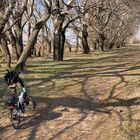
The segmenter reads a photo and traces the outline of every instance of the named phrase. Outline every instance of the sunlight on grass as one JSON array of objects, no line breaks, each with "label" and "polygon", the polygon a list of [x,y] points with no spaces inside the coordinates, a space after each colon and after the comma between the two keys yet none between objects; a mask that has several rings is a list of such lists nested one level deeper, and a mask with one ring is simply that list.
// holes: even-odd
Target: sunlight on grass
[{"label": "sunlight on grass", "polygon": [[[107,111],[111,114],[115,113],[116,118],[113,118],[110,114],[110,119],[107,119],[107,123],[112,124],[111,119],[117,119],[116,125],[114,122],[114,127],[115,133],[113,130],[109,130],[116,136],[113,140],[126,140],[135,138],[136,139],[140,136],[137,131],[140,129],[137,120],[139,120],[140,113],[139,112],[139,108],[136,103],[139,98],[140,89],[139,78],[140,72],[139,57],[138,52],[133,48],[121,48],[123,49],[114,50],[110,52],[93,52],[89,55],[84,55],[80,54],[76,55],[74,53],[65,55],[65,60],[62,62],[54,62],[50,60],[38,58],[32,58],[27,62],[24,73],[20,75],[24,80],[26,84],[28,93],[34,97],[46,100],[49,98],[54,99],[58,98],[71,97],[76,100],[68,101],[62,100],[62,105],[71,104],[79,107],[79,111],[82,108],[81,105],[84,104],[85,110],[89,112],[92,111],[99,113],[101,118],[103,118],[103,112]],[[5,64],[1,64],[0,71],[0,91],[1,97],[5,94],[7,94],[10,92],[5,85],[3,78],[3,76],[5,73]],[[99,132],[103,133],[104,129],[110,127],[104,122],[102,122],[97,130],[102,129]],[[82,102],[75,103],[78,99]],[[130,51],[135,53],[130,54]],[[3,99],[0,99],[1,103]],[[88,107],[90,103],[91,107]],[[100,122],[94,122],[97,124]],[[20,92],[20,89],[17,91]],[[132,133],[132,135],[129,134]]]}]

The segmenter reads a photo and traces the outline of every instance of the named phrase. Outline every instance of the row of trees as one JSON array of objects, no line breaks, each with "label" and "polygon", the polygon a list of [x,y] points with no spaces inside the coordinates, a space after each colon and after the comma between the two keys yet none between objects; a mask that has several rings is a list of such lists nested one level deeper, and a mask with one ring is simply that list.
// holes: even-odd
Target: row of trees
[{"label": "row of trees", "polygon": [[17,61],[16,70],[23,69],[27,59],[35,50],[35,44],[41,41],[42,46],[47,47],[48,53],[52,51],[53,53],[53,60],[59,61],[63,61],[65,43],[69,44],[66,37],[66,33],[74,32],[73,33],[75,37],[72,41],[75,41],[77,45],[80,43],[84,54],[89,54],[91,47],[94,49],[100,49],[103,51],[111,49],[114,47],[121,47],[125,44],[127,37],[135,33],[138,27],[139,19],[139,6],[140,2],[138,0],[134,0],[130,2],[129,0],[80,0],[0,0],[0,43],[1,49],[4,55],[7,60],[7,65],[10,69],[11,59],[11,55],[9,49],[11,44],[15,56]]}]

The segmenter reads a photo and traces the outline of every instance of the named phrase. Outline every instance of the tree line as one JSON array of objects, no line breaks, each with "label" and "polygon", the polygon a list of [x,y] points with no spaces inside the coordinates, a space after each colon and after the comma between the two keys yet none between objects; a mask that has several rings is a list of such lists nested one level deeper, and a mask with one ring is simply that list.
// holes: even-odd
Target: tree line
[{"label": "tree line", "polygon": [[[91,48],[95,50],[97,49],[103,51],[110,50],[113,48],[119,48],[124,46],[127,41],[128,37],[132,36],[137,31],[139,23],[139,16],[140,12],[139,8],[140,2],[137,0],[128,1],[130,0],[64,0],[1,0],[0,3],[0,48],[4,57],[7,61],[7,67],[10,68],[12,59],[16,59],[17,63],[16,66],[16,70],[23,70],[23,69],[28,58],[33,55],[41,55],[40,52],[41,48],[47,48],[47,53],[53,52],[53,60],[58,61],[63,61],[64,57],[64,49],[66,45],[67,45],[71,51],[71,46],[69,42],[66,37],[66,33],[71,32],[74,34],[75,47],[78,51],[78,46],[80,45],[84,54],[90,53]],[[13,52],[11,55],[10,48],[12,48]],[[36,46],[39,48],[37,52]],[[40,43],[40,46],[36,45]]]}]

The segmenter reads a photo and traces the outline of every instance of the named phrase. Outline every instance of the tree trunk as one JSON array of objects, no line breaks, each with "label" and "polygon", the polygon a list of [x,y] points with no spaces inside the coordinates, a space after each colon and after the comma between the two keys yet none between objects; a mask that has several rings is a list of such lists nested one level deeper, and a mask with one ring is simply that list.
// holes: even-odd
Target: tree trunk
[{"label": "tree trunk", "polygon": [[96,39],[93,43],[93,50],[97,50],[98,48],[98,41]]},{"label": "tree trunk", "polygon": [[[16,46],[16,40],[15,36],[14,36],[12,31],[10,27],[9,30],[7,32],[7,34],[6,34],[9,39],[14,51],[14,52],[13,56],[15,54],[16,59],[18,62],[19,57],[18,52]],[[9,21],[7,24],[9,28],[10,26]]]},{"label": "tree trunk", "polygon": [[110,45],[108,46],[110,50],[114,47],[114,43],[113,42],[108,44]]},{"label": "tree trunk", "polygon": [[21,20],[20,18],[16,24],[16,48],[18,55],[18,59],[20,57],[23,51],[23,44],[22,33]]},{"label": "tree trunk", "polygon": [[[9,18],[12,13],[13,8],[14,9],[16,2],[17,1],[13,1],[11,4],[11,5],[6,12],[4,8],[5,7],[1,8],[1,11],[0,20],[1,18],[0,23],[0,40],[3,34],[3,31],[5,27],[5,25],[9,19]],[[2,7],[4,4],[4,3],[2,0],[1,3]]]},{"label": "tree trunk", "polygon": [[82,41],[83,53],[85,54],[89,54],[90,50],[88,43],[88,39],[87,41],[88,36],[87,29],[87,25],[83,25],[82,36]]},{"label": "tree trunk", "polygon": [[66,42],[66,46],[68,49],[69,54],[72,50],[72,47],[70,43],[67,41]]},{"label": "tree trunk", "polygon": [[76,46],[75,53],[79,52],[78,51],[79,45],[79,37],[77,35],[76,42]]},{"label": "tree trunk", "polygon": [[59,60],[59,56],[60,52],[59,54],[60,48],[60,44],[61,46],[60,41],[60,36],[61,38],[60,32],[56,31],[55,33],[54,31],[53,40],[53,60],[56,61],[54,60]]},{"label": "tree trunk", "polygon": [[104,51],[105,42],[105,38],[104,34],[100,33],[99,36],[98,40],[99,46],[102,51]]},{"label": "tree trunk", "polygon": [[64,55],[64,51],[65,39],[65,32],[63,30],[61,33],[61,42],[60,55],[60,61],[63,61]]},{"label": "tree trunk", "polygon": [[[51,41],[47,38],[46,37],[44,44],[43,42],[43,47],[46,48],[47,46],[47,54],[50,54],[52,50],[51,45]],[[43,49],[43,51],[44,51],[44,50]]]},{"label": "tree trunk", "polygon": [[58,61],[63,61],[64,51],[65,37],[65,32],[63,31],[55,31],[54,35],[53,50],[54,50],[53,53],[53,60]]},{"label": "tree trunk", "polygon": [[32,49],[34,46],[36,42],[37,36],[39,32],[42,27],[44,22],[42,21],[38,23],[37,23],[31,35],[30,36],[29,40],[26,46],[25,47],[24,51],[23,52],[18,61],[15,69],[18,71],[19,70],[23,70],[24,67],[27,59],[29,55],[30,54]]},{"label": "tree trunk", "polygon": [[5,39],[3,38],[2,37],[0,43],[5,57],[7,61],[7,67],[10,68],[11,68],[11,57],[9,49],[7,45],[7,43]]}]

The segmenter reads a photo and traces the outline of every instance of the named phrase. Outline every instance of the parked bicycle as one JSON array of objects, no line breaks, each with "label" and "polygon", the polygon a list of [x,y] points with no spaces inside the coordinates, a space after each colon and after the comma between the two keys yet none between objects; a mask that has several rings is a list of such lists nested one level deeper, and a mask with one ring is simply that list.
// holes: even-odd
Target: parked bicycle
[{"label": "parked bicycle", "polygon": [[[4,76],[5,82],[9,89],[10,89],[14,92],[12,94],[8,96],[4,96],[4,102],[7,107],[8,105],[8,107],[10,111],[10,120],[12,124],[12,126],[16,129],[18,129],[20,127],[21,119],[20,120],[21,116],[21,113],[24,113],[25,111],[26,105],[29,109],[30,106],[32,106],[32,110],[34,110],[36,106],[36,104],[32,97],[28,95],[27,94],[25,87],[24,81],[20,78],[19,73],[20,75],[20,72],[15,70],[7,70],[7,72]],[[17,95],[17,91],[18,83],[20,84],[21,88],[21,92],[19,96]]]},{"label": "parked bicycle", "polygon": [[26,109],[34,111],[36,107],[36,103],[32,96],[27,95],[26,98],[25,98],[23,103],[19,105],[18,103],[19,103],[18,101],[19,99],[16,92],[11,94],[7,96],[5,96],[3,97],[4,101],[4,104],[8,107],[9,111],[9,115],[11,124],[12,125],[14,129],[19,129],[21,125],[21,114],[24,113],[25,113]]}]

